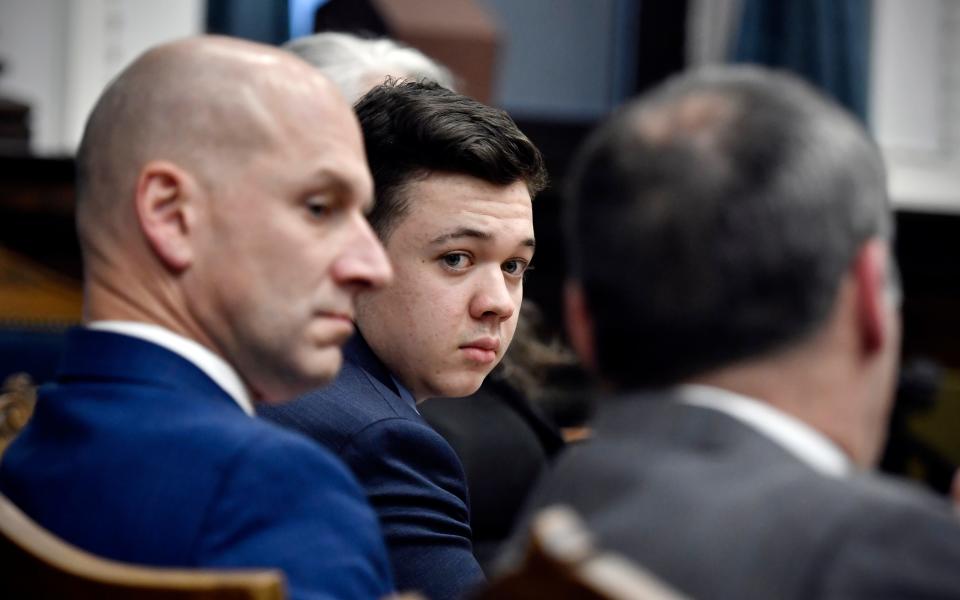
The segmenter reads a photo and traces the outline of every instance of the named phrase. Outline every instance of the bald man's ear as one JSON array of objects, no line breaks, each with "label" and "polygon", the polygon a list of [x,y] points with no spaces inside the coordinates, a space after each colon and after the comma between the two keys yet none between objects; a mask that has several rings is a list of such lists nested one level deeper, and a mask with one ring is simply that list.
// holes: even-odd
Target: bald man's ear
[{"label": "bald man's ear", "polygon": [[178,273],[189,267],[193,260],[193,250],[190,237],[195,221],[196,201],[200,189],[194,177],[174,164],[166,161],[151,161],[144,166],[137,181],[136,194],[136,210],[139,223],[151,249],[166,267]]},{"label": "bald man's ear", "polygon": [[857,292],[856,298],[858,322],[862,348],[869,353],[875,353],[883,349],[890,341],[891,333],[891,321],[888,316],[898,309],[894,304],[898,303],[899,288],[887,243],[877,238],[869,241],[861,247],[853,263],[853,271]]},{"label": "bald man's ear", "polygon": [[565,285],[564,292],[564,311],[566,328],[573,348],[584,367],[595,373],[597,370],[595,339],[593,319],[586,301],[584,292],[579,282],[568,279]]}]

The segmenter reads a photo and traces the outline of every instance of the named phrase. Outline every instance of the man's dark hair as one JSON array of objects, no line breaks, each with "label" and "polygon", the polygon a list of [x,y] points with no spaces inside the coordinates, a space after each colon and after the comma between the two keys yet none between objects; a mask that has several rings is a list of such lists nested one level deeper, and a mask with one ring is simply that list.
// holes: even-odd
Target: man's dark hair
[{"label": "man's dark hair", "polygon": [[822,324],[833,306],[843,276],[862,245],[872,237],[891,238],[892,219],[886,194],[884,169],[878,151],[857,122],[840,108],[794,77],[753,67],[726,67],[681,75],[620,110],[592,135],[577,158],[567,195],[566,230],[573,278],[581,282],[594,323],[598,367],[605,379],[622,388],[668,385],[721,366],[774,351],[804,339]]},{"label": "man's dark hair", "polygon": [[523,180],[533,198],[546,184],[546,173],[540,153],[506,113],[428,81],[404,82],[389,81],[374,88],[361,98],[355,106],[363,133],[367,156],[375,185],[376,203],[369,220],[379,236],[385,240],[408,207],[410,201],[403,189],[406,184],[437,171],[469,175],[493,184],[506,185]]}]

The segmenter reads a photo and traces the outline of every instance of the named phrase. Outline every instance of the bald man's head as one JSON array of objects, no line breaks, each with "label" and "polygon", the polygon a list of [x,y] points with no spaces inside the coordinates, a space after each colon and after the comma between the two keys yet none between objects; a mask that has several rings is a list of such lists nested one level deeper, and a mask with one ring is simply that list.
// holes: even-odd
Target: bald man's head
[{"label": "bald man's head", "polygon": [[89,120],[78,158],[80,175],[77,216],[85,270],[85,319],[138,321],[157,324],[208,347],[233,366],[257,397],[272,401],[292,398],[333,378],[341,361],[340,346],[351,334],[355,295],[361,290],[385,284],[391,274],[388,260],[362,213],[372,205],[372,180],[366,163],[359,124],[349,105],[316,69],[287,52],[253,43],[205,36],[160,46],[139,58],[108,87]]},{"label": "bald man's head", "polygon": [[78,225],[81,242],[87,248],[95,237],[127,227],[118,217],[134,193],[140,169],[150,160],[167,160],[194,174],[202,185],[211,186],[224,177],[224,168],[239,168],[255,152],[269,150],[272,145],[283,143],[286,133],[271,116],[288,95],[316,94],[318,101],[342,102],[337,92],[307,64],[276,48],[230,38],[211,36],[180,40],[151,49],[128,66],[105,90],[89,117],[78,153]]}]

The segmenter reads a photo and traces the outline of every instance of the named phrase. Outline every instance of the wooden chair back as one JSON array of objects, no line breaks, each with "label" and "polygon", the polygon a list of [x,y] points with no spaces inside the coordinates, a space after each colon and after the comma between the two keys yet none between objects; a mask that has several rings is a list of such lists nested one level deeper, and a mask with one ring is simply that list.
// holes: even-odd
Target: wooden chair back
[{"label": "wooden chair back", "polygon": [[8,376],[0,389],[0,457],[4,450],[26,424],[32,414],[36,399],[36,388],[28,373],[18,373]]},{"label": "wooden chair back", "polygon": [[64,542],[35,523],[5,497],[0,496],[0,598],[54,598],[68,600],[114,600],[125,599],[174,600],[283,600],[286,596],[283,574],[276,570],[200,570],[159,568],[130,565],[100,558]]},{"label": "wooden chair back", "polygon": [[563,600],[681,600],[684,596],[640,566],[616,554],[598,551],[594,546],[590,534],[573,510],[559,506],[545,509],[534,518],[530,533],[530,541],[526,554],[518,567],[494,580],[476,596],[474,600],[532,600],[544,598]]}]

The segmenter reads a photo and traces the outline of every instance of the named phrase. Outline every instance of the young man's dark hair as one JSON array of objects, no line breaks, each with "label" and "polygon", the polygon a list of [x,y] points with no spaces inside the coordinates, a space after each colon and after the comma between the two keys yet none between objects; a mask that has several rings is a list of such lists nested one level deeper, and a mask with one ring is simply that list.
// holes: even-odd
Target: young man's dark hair
[{"label": "young man's dark hair", "polygon": [[621,111],[592,136],[576,164],[566,222],[574,278],[580,280],[595,320],[599,366],[606,377],[621,384],[650,386],[670,383],[726,362],[774,350],[809,334],[828,316],[842,276],[862,243],[872,236],[891,238],[892,226],[880,154],[859,125],[792,76],[744,69],[721,74],[709,72],[680,79]]},{"label": "young man's dark hair", "polygon": [[368,219],[382,240],[387,238],[397,220],[405,214],[410,200],[403,192],[406,184],[432,172],[448,172],[468,175],[493,184],[504,185],[523,180],[533,198],[546,186],[547,176],[540,152],[520,130],[506,112],[485,105],[477,101],[428,81],[388,81],[365,94],[354,106],[362,127],[367,155],[375,183],[376,204]]}]

